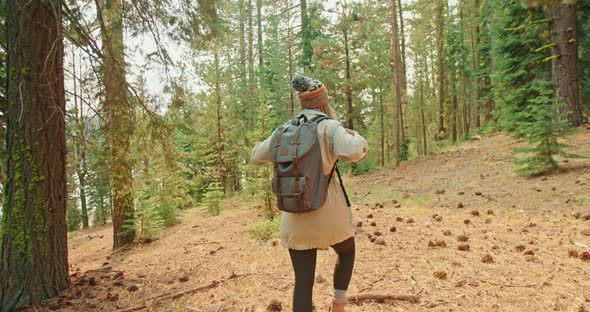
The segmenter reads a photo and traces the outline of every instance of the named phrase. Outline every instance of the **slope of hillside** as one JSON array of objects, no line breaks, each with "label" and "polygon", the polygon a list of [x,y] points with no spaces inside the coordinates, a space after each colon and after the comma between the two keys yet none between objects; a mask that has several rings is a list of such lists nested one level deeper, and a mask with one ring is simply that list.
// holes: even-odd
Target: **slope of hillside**
[{"label": "slope of hillside", "polygon": [[[353,201],[354,218],[357,223],[357,261],[349,294],[417,295],[418,303],[403,301],[364,302],[347,307],[348,311],[584,311],[590,309],[590,260],[581,260],[590,250],[590,237],[582,234],[590,225],[590,204],[590,159],[560,159],[562,171],[542,177],[528,178],[515,175],[510,162],[513,149],[522,144],[500,134],[464,144],[446,152],[405,163],[398,168],[346,179]],[[60,308],[64,311],[129,311],[135,307],[145,311],[291,311],[292,271],[287,251],[275,241],[259,242],[247,237],[248,225],[262,218],[250,203],[227,203],[225,212],[219,217],[205,217],[201,208],[187,211],[181,224],[165,230],[157,241],[111,253],[112,229],[107,227],[80,232],[70,238],[69,245],[73,287],[37,309]],[[335,255],[333,251],[319,252],[314,297],[317,311],[327,311]],[[570,152],[590,156],[590,130],[590,125],[567,139],[575,147]]]}]

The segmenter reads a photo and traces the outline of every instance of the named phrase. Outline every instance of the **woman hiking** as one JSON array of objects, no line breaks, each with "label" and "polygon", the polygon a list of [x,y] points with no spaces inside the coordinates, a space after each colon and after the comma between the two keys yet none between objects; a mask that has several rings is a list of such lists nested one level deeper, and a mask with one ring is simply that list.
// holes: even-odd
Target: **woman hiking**
[{"label": "woman hiking", "polygon": [[[298,95],[302,111],[298,115],[307,121],[319,117],[329,118],[317,123],[317,139],[320,145],[321,155],[317,160],[321,165],[321,169],[328,182],[324,203],[319,209],[300,213],[282,212],[281,227],[281,244],[288,248],[295,275],[295,283],[293,299],[293,312],[312,312],[312,296],[315,274],[317,250],[332,247],[338,256],[333,276],[334,292],[331,304],[331,312],[343,312],[346,301],[346,293],[352,276],[355,254],[354,228],[351,210],[348,206],[343,187],[330,177],[339,157],[346,162],[358,162],[366,157],[368,149],[368,142],[355,131],[344,128],[337,118],[335,111],[329,106],[327,88],[318,80],[301,76],[293,79],[291,83]],[[251,160],[253,164],[261,165],[271,162],[271,142],[274,134],[265,140],[256,144],[252,151]]]}]

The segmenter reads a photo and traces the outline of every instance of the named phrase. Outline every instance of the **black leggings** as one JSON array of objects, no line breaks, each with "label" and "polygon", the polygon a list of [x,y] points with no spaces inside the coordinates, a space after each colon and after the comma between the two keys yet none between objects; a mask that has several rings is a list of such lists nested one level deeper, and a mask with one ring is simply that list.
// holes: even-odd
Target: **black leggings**
[{"label": "black leggings", "polygon": [[[312,312],[312,295],[315,276],[315,272],[317,255],[317,249],[299,250],[288,249],[294,269],[295,275],[295,286],[293,300],[293,312]],[[347,290],[351,279],[354,265],[355,251],[355,242],[354,237],[351,237],[340,243],[331,246],[339,256],[334,271],[333,281],[335,289],[343,290]]]}]

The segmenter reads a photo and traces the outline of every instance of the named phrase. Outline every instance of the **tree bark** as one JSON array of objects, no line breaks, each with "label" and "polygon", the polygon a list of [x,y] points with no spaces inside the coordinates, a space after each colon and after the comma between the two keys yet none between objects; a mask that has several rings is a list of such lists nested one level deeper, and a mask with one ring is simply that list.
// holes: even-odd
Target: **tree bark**
[{"label": "tree bark", "polygon": [[352,85],[350,69],[349,41],[348,38],[348,23],[346,11],[347,9],[344,1],[342,2],[343,18],[343,33],[345,53],[345,66],[346,84],[345,89],[347,101],[346,118],[346,125],[350,130],[354,129],[353,121],[355,116],[354,115],[353,103],[352,98]]},{"label": "tree bark", "polygon": [[67,194],[65,122],[64,118],[65,106],[63,67],[64,52],[61,9],[63,4],[61,0],[42,1],[7,0],[6,5],[7,39],[7,154],[7,171],[2,219],[2,235],[0,287],[0,311],[12,311],[54,296],[69,286],[67,247],[66,204]]},{"label": "tree bark", "polygon": [[262,54],[263,40],[262,18],[262,0],[257,0],[257,47],[259,66],[259,70],[261,70],[263,66],[263,58]]},{"label": "tree bark", "polygon": [[[475,45],[474,42],[473,29],[471,32],[472,50],[473,64],[473,68],[475,72],[477,77],[475,81],[476,86],[476,90],[475,117],[475,128],[481,128],[481,101],[482,83],[479,72],[480,54],[479,55],[480,39],[480,24],[477,20],[475,28]],[[475,0],[475,5],[476,19],[479,19],[479,0]]]},{"label": "tree bark", "polygon": [[221,186],[225,194],[227,190],[225,172],[225,168],[223,160],[223,155],[222,135],[221,122],[222,118],[221,111],[222,100],[221,95],[221,85],[220,68],[218,52],[218,47],[215,45],[214,52],[215,80],[215,94],[216,116],[216,145],[218,177]]},{"label": "tree bark", "polygon": [[130,156],[130,137],[133,130],[132,109],[128,98],[124,52],[122,6],[122,0],[105,0],[102,4],[97,0],[97,11],[102,30],[104,57],[103,77],[106,101],[104,103],[108,128],[109,146],[111,154],[111,170],[113,205],[113,249],[117,249],[133,242],[135,238],[134,221],[134,209],[132,185],[133,180],[132,173],[132,166]]},{"label": "tree bark", "polygon": [[564,4],[560,2],[552,6],[552,11],[553,19],[550,24],[553,47],[552,48],[552,76],[554,92],[555,96],[563,100],[563,105],[559,107],[559,112],[563,114],[562,118],[567,119],[574,128],[583,124],[582,114],[582,110],[579,98],[578,51],[578,30],[576,14],[576,4]]},{"label": "tree bark", "polygon": [[310,68],[311,60],[313,53],[311,42],[311,33],[309,25],[309,21],[307,9],[307,0],[301,0],[301,22],[302,54],[302,65],[305,75],[309,72]]},{"label": "tree bark", "polygon": [[381,166],[383,167],[385,164],[385,140],[384,121],[384,117],[385,111],[384,113],[383,98],[383,91],[380,86],[379,91],[380,115],[380,119],[381,149]]},{"label": "tree bark", "polygon": [[443,138],[445,133],[444,120],[444,46],[443,44],[444,18],[443,14],[444,8],[443,0],[437,0],[437,15],[436,19],[437,39],[438,61],[438,74],[439,94],[438,92],[439,100],[439,130],[438,137]]},{"label": "tree bark", "polygon": [[[256,111],[257,107],[256,74],[254,68],[254,42],[253,9],[252,0],[248,0],[248,88],[247,93],[249,96],[249,101],[250,105],[247,110],[246,115],[248,116],[247,129],[252,129],[254,126],[254,115]],[[246,146],[250,146],[250,142],[246,140]]]},{"label": "tree bark", "polygon": [[402,106],[400,110],[400,118],[401,136],[402,142],[406,142],[406,138],[404,120],[404,107],[407,107],[408,103],[407,88],[407,79],[406,62],[405,41],[404,24],[401,0],[398,0],[398,4],[397,9],[399,13],[399,20],[400,22],[399,27],[400,31],[401,51],[401,71],[398,72],[401,76],[402,89]]},{"label": "tree bark", "polygon": [[452,98],[453,111],[452,114],[452,141],[454,144],[457,140],[458,132],[458,101],[457,97],[456,90],[455,91]]},{"label": "tree bark", "polygon": [[394,115],[395,117],[394,124],[396,128],[395,132],[396,152],[396,167],[401,161],[401,109],[401,82],[402,84],[400,73],[399,73],[401,65],[400,54],[398,31],[396,7],[396,0],[391,0],[391,9],[390,20],[392,31],[392,37],[391,54],[393,65],[392,85],[393,95],[395,102]]},{"label": "tree bark", "polygon": [[79,157],[79,159],[74,159],[75,164],[74,167],[79,180],[80,200],[82,225],[84,229],[89,228],[89,224],[87,206],[85,187],[86,185],[86,176],[87,172],[86,167],[86,154],[85,137],[86,125],[83,119],[82,109],[82,105],[78,105],[77,83],[75,55],[76,54],[72,53],[73,67],[73,94],[76,118],[75,122],[78,128],[77,137],[78,137],[73,144],[75,145],[75,155]]},{"label": "tree bark", "polygon": [[[289,0],[286,0],[287,24],[287,34],[288,56],[288,60],[289,82],[293,81],[293,58],[291,30],[291,24],[290,26],[291,17]],[[293,88],[289,88],[290,102],[290,107],[291,117],[295,114],[294,96],[294,92]]]},{"label": "tree bark", "polygon": [[[422,70],[427,71],[428,66],[427,61],[425,56],[424,64],[418,63],[419,72],[420,106],[420,115],[423,140],[423,155],[427,155],[427,139],[426,130],[425,111],[424,106],[425,108],[424,90],[423,92],[424,87],[423,76],[424,72]],[[426,77],[428,74],[426,71]]]}]

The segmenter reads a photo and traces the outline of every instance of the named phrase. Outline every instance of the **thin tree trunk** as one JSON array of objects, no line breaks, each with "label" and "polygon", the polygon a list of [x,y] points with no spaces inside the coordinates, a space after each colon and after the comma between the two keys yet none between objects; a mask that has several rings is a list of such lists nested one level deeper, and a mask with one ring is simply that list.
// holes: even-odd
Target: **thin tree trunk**
[{"label": "thin tree trunk", "polygon": [[[248,119],[247,117],[250,112],[249,104],[251,100],[250,93],[247,89],[249,84],[247,66],[246,40],[245,37],[247,33],[245,25],[246,15],[245,11],[246,11],[244,0],[239,0],[238,4],[239,8],[238,24],[239,30],[239,65],[240,81],[238,87],[241,92],[241,106],[242,116],[247,118],[242,118],[241,125],[244,129],[248,129]],[[244,141],[247,142],[248,140],[246,136],[244,136]]]},{"label": "thin tree trunk", "polygon": [[404,24],[402,7],[401,0],[398,0],[398,4],[397,9],[399,13],[400,28],[401,54],[401,70],[399,73],[402,77],[401,81],[402,85],[402,106],[400,110],[400,115],[401,137],[403,143],[406,144],[406,138],[404,120],[404,107],[407,107],[408,103],[407,88],[407,83],[406,60],[405,41]]},{"label": "thin tree trunk", "polygon": [[6,178],[2,218],[2,241],[0,265],[0,311],[13,311],[54,296],[69,287],[69,270],[67,252],[66,202],[67,196],[65,118],[65,102],[63,63],[64,51],[62,25],[62,0],[45,1],[7,0],[5,10],[7,43],[6,98],[7,141],[6,146]]},{"label": "thin tree trunk", "polygon": [[343,19],[344,20],[343,27],[343,31],[345,54],[345,66],[346,84],[345,89],[347,101],[346,118],[346,124],[348,129],[354,129],[353,121],[354,119],[354,113],[352,97],[352,85],[350,69],[349,43],[348,38],[348,24],[346,10],[346,6],[345,1],[342,1]]},{"label": "thin tree trunk", "polygon": [[[290,5],[289,0],[286,0],[287,24],[287,33],[288,55],[289,78],[290,83],[293,79],[293,58],[291,32],[291,24]],[[294,96],[294,92],[293,88],[289,88],[290,100],[290,105],[291,117],[295,114]]]},{"label": "thin tree trunk", "polygon": [[130,136],[133,130],[133,122],[131,118],[132,109],[128,99],[124,54],[122,0],[105,0],[102,5],[96,0],[97,11],[102,30],[105,69],[103,67],[103,76],[106,101],[104,105],[107,113],[108,134],[111,156],[111,167],[113,215],[113,249],[117,249],[133,242],[135,238],[135,231],[132,226],[134,222],[134,209],[132,185],[133,180],[132,173],[130,142]]},{"label": "thin tree trunk", "polygon": [[444,137],[445,130],[444,123],[444,56],[443,39],[444,17],[443,13],[444,7],[443,0],[437,0],[437,18],[436,16],[437,23],[437,39],[438,61],[438,65],[439,101],[439,119],[438,132],[439,138]]},{"label": "thin tree trunk", "polygon": [[262,69],[263,65],[262,49],[263,45],[262,22],[262,15],[261,11],[262,5],[262,0],[257,0],[257,48],[258,52],[259,70]]},{"label": "thin tree trunk", "polygon": [[[251,107],[248,107],[247,114],[248,118],[247,129],[252,129],[254,126],[254,116],[256,112],[257,108],[256,74],[254,68],[254,41],[253,37],[254,32],[253,23],[253,9],[252,0],[248,0],[248,88],[247,92],[250,96],[249,102]],[[248,147],[250,145],[248,141],[246,141]]]},{"label": "thin tree trunk", "polygon": [[424,94],[423,88],[424,90],[423,74],[422,69],[427,70],[428,66],[427,62],[425,60],[423,65],[419,66],[420,73],[419,78],[420,78],[419,82],[420,92],[420,107],[421,119],[421,123],[423,142],[423,155],[427,155],[427,142],[426,127],[424,107],[425,107]]},{"label": "thin tree trunk", "polygon": [[311,34],[310,30],[308,14],[307,5],[307,0],[301,0],[301,21],[302,53],[302,61],[301,63],[305,74],[309,73],[313,49],[312,51],[311,38]]},{"label": "thin tree trunk", "polygon": [[81,213],[82,225],[85,230],[89,227],[85,187],[86,164],[85,153],[85,134],[86,128],[83,120],[82,107],[78,105],[77,83],[75,55],[72,50],[73,78],[73,94],[77,126],[79,131],[78,135],[81,139],[76,139],[77,142],[74,142],[77,153],[76,154],[81,158],[73,160],[76,162],[75,167],[79,182],[81,206]]},{"label": "thin tree trunk", "polygon": [[216,77],[215,78],[215,89],[216,111],[216,136],[217,140],[216,144],[217,148],[217,155],[218,177],[220,185],[223,189],[225,194],[227,188],[225,179],[224,166],[222,152],[222,137],[221,122],[222,118],[221,113],[221,107],[222,103],[221,96],[220,79],[221,81],[220,72],[220,68],[218,52],[218,48],[216,45],[214,53],[214,61]]},{"label": "thin tree trunk", "polygon": [[[475,117],[475,128],[481,128],[481,117],[480,119],[481,111],[481,84],[482,84],[479,72],[479,67],[480,57],[479,53],[480,39],[480,24],[477,19],[475,30],[475,42],[474,44],[473,31],[472,29],[471,34],[472,49],[473,63],[473,67],[477,77],[475,80],[476,88]],[[475,5],[476,19],[480,18],[479,17],[479,0],[475,0]]]},{"label": "thin tree trunk", "polygon": [[398,72],[401,66],[398,32],[396,5],[396,0],[391,0],[391,9],[390,20],[392,31],[392,38],[391,55],[393,63],[393,67],[392,90],[394,90],[393,94],[395,102],[394,114],[395,118],[394,123],[396,130],[395,129],[396,157],[396,167],[401,161],[401,148],[400,150],[401,129],[401,78]]},{"label": "thin tree trunk", "polygon": [[555,96],[563,100],[563,105],[559,107],[559,112],[565,115],[561,118],[567,119],[573,127],[581,126],[583,122],[581,105],[579,100],[578,49],[578,30],[576,12],[576,3],[567,5],[560,2],[552,6],[552,14],[554,19],[550,22],[553,47],[552,48],[552,77]]},{"label": "thin tree trunk", "polygon": [[385,140],[384,119],[384,114],[383,97],[383,93],[381,87],[379,89],[380,117],[380,121],[381,147],[381,166],[383,167],[385,164]]},{"label": "thin tree trunk", "polygon": [[453,111],[452,114],[452,141],[454,144],[457,140],[458,130],[458,102],[456,91],[455,91],[452,98]]}]

